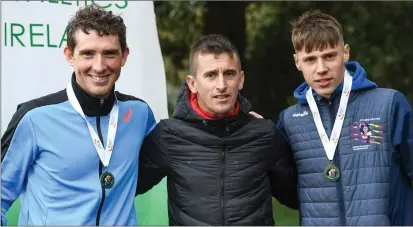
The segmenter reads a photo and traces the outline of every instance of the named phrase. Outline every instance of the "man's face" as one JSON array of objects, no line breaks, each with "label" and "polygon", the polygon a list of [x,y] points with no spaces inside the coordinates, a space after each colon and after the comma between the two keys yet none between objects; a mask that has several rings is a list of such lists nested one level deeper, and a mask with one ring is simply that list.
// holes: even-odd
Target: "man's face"
[{"label": "man's face", "polygon": [[92,30],[87,34],[80,30],[75,33],[76,45],[72,53],[67,46],[64,50],[65,57],[72,67],[74,68],[77,82],[81,88],[94,97],[101,98],[107,97],[110,93],[115,83],[118,79],[120,75],[121,69],[124,65],[127,59],[129,53],[129,49],[127,49],[122,53],[118,36],[110,35],[99,36],[95,30]]},{"label": "man's face", "polygon": [[242,90],[244,79],[244,72],[240,70],[236,56],[225,53],[217,55],[215,54],[199,54],[195,57],[194,61],[196,65],[195,71],[197,75],[188,75],[186,80],[191,92],[195,93],[197,96],[199,106],[205,111],[214,114],[219,117],[231,112],[234,109],[238,94],[238,90]]},{"label": "man's face", "polygon": [[348,45],[337,44],[335,47],[328,47],[322,51],[316,50],[306,53],[304,48],[294,54],[294,58],[297,69],[303,73],[306,83],[319,95],[325,98],[329,98],[335,90],[343,81],[345,68],[344,63],[349,60],[349,53],[350,49]]}]

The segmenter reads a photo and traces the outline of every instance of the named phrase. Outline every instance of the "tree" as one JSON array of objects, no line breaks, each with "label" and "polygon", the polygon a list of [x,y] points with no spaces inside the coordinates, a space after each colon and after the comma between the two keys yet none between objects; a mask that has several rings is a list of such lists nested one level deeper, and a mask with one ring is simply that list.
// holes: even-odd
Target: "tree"
[{"label": "tree", "polygon": [[206,10],[204,17],[204,23],[203,34],[220,34],[225,36],[229,38],[234,44],[237,47],[240,54],[241,59],[242,63],[244,59],[245,37],[246,26],[245,15],[246,17],[245,11],[247,6],[250,2],[238,1],[232,2],[226,1],[224,2],[210,1],[205,4]]}]

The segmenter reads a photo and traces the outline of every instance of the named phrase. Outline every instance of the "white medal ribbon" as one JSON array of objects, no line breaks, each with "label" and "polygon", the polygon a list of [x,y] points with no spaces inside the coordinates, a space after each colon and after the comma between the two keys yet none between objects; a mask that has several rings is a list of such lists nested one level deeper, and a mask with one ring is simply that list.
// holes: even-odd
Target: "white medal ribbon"
[{"label": "white medal ribbon", "polygon": [[119,110],[118,104],[116,98],[112,109],[110,113],[110,118],[109,122],[107,139],[106,148],[104,149],[101,141],[98,135],[92,126],[87,120],[79,103],[74,93],[73,88],[70,82],[66,89],[69,101],[73,107],[81,116],[85,120],[89,130],[92,140],[94,146],[97,152],[100,159],[105,167],[109,166],[109,162],[111,157],[115,139],[117,127]]},{"label": "white medal ribbon", "polygon": [[322,142],[324,149],[329,160],[332,162],[335,154],[336,149],[341,132],[342,127],[344,120],[348,102],[351,90],[352,84],[352,78],[346,69],[344,79],[344,83],[338,111],[333,127],[331,135],[329,139],[326,133],[321,120],[318,108],[312,93],[312,88],[310,87],[306,94],[306,98],[313,116],[314,121],[316,125],[318,133]]}]

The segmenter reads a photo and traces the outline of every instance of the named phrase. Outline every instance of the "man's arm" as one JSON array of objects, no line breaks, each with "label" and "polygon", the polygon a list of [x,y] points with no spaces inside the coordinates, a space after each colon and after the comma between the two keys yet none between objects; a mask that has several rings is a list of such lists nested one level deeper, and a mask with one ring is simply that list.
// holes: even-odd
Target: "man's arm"
[{"label": "man's arm", "polygon": [[2,144],[1,149],[2,156],[1,177],[1,221],[2,225],[6,225],[6,213],[15,200],[17,199],[24,188],[28,170],[36,158],[38,152],[35,131],[30,117],[23,114],[27,111],[18,110],[9,125],[9,127],[1,140]]},{"label": "man's arm", "polygon": [[392,108],[392,118],[391,137],[392,143],[394,150],[399,158],[404,173],[411,183],[413,181],[413,147],[412,143],[413,139],[413,120],[412,109],[406,97],[402,93],[398,92],[394,96]]},{"label": "man's arm", "polygon": [[274,140],[275,146],[274,157],[274,161],[269,173],[271,189],[272,194],[280,203],[285,205],[293,209],[298,209],[298,198],[297,183],[298,175],[296,165],[293,154],[287,139],[283,132],[282,112],[280,119],[277,124],[275,128],[275,136]]},{"label": "man's arm", "polygon": [[136,195],[145,193],[160,182],[166,175],[167,153],[166,147],[163,143],[162,137],[164,123],[161,121],[157,126],[150,108],[148,114],[148,120],[146,136],[144,140],[140,151],[139,162],[138,179],[137,186]]}]

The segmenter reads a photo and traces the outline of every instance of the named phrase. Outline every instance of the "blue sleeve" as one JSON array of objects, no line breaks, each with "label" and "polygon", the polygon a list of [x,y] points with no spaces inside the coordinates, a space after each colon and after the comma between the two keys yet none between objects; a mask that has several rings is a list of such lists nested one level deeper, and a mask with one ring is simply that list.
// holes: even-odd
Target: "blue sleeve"
[{"label": "blue sleeve", "polygon": [[1,219],[2,225],[6,225],[6,213],[15,200],[18,198],[25,186],[25,181],[28,170],[34,161],[37,155],[37,145],[35,132],[30,117],[25,115],[18,124],[7,151],[2,162],[1,171]]},{"label": "blue sleeve", "polygon": [[152,111],[150,107],[148,106],[147,124],[146,128],[145,137],[155,128],[156,124],[155,118]]},{"label": "blue sleeve", "polygon": [[284,125],[284,118],[285,110],[283,110],[280,114],[279,119],[276,124],[277,129],[281,131],[286,140],[289,141],[287,136],[286,133]]},{"label": "blue sleeve", "polygon": [[394,96],[392,108],[392,118],[391,137],[393,148],[400,158],[402,166],[402,168],[411,181],[413,181],[413,148],[412,144],[413,136],[413,122],[412,109],[406,97],[402,93],[398,92]]}]

